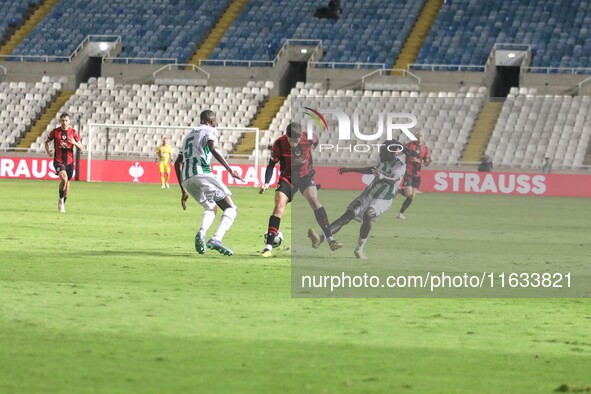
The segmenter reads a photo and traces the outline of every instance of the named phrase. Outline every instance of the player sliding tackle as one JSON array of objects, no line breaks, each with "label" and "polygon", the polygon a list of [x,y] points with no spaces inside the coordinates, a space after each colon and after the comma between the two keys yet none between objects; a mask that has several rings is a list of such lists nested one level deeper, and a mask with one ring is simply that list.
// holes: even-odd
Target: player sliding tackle
[{"label": "player sliding tackle", "polygon": [[286,206],[292,199],[295,193],[299,190],[313,209],[317,221],[329,242],[330,249],[334,251],[342,247],[338,241],[334,240],[330,231],[328,216],[322,204],[318,201],[317,190],[314,180],[315,173],[312,163],[312,150],[319,143],[315,134],[310,141],[302,131],[300,123],[291,122],[287,127],[286,133],[275,141],[272,146],[272,155],[265,174],[265,183],[260,187],[259,194],[264,193],[268,188],[276,162],[280,162],[280,178],[275,193],[275,204],[273,212],[269,219],[265,250],[260,254],[264,257],[271,257],[274,240],[279,230],[281,220]]},{"label": "player sliding tackle", "polygon": [[[345,167],[338,170],[341,175],[348,172],[354,172],[364,174],[374,174],[374,180],[365,188],[363,192],[350,203],[343,215],[330,225],[331,234],[335,234],[352,220],[362,221],[357,246],[354,253],[357,258],[367,259],[364,253],[364,248],[374,222],[383,214],[389,210],[391,206],[401,180],[406,170],[406,165],[398,158],[396,153],[400,148],[400,144],[394,140],[387,140],[380,147],[380,159],[376,166],[360,168],[351,168]],[[325,239],[324,235],[319,236],[313,229],[309,229],[308,234],[314,248],[318,248]]]}]

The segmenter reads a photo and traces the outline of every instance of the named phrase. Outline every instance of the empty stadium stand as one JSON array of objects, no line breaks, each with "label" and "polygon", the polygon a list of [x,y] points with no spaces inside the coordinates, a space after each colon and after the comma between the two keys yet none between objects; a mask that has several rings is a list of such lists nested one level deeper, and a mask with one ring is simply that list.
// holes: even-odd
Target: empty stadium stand
[{"label": "empty stadium stand", "polygon": [[[199,124],[199,113],[206,108],[216,112],[220,127],[248,127],[262,103],[268,95],[269,84],[264,81],[250,84],[242,88],[222,87],[211,87],[146,84],[123,85],[115,83],[113,78],[91,78],[88,83],[81,84],[74,95],[69,99],[43,133],[31,147],[34,151],[42,151],[45,138],[52,129],[59,126],[59,113],[64,112],[71,113],[74,124],[100,123],[129,125],[128,130],[113,129],[114,137],[109,143],[112,154],[124,155],[153,156],[155,143],[160,141],[164,135],[170,136],[170,144],[178,149],[187,130],[165,128],[161,129],[141,130],[136,126],[171,126],[188,127]],[[220,132],[220,142],[225,152],[232,152],[242,136],[243,131]],[[93,151],[98,153],[105,152],[107,145],[104,137],[93,142]],[[81,138],[85,139],[87,130],[83,127],[80,131]]]},{"label": "empty stadium stand", "polygon": [[[113,130],[108,143],[103,135],[92,143],[93,151],[125,156],[153,156],[153,146],[167,134],[177,150],[185,131],[168,128],[149,130],[140,126],[186,127],[197,124],[199,112],[208,107],[217,112],[220,127],[242,128],[255,126],[261,130],[261,151],[268,155],[267,145],[283,133],[289,121],[311,122],[301,108],[331,108],[359,114],[362,133],[375,132],[380,113],[402,112],[417,115],[418,123],[414,130],[423,129],[436,166],[472,165],[484,153],[492,158],[495,168],[538,169],[546,156],[552,159],[555,170],[578,170],[591,162],[590,137],[591,133],[589,77],[575,74],[590,71],[591,35],[591,3],[587,0],[530,1],[494,0],[483,2],[471,0],[363,0],[343,3],[339,19],[315,18],[315,10],[327,2],[316,0],[214,0],[210,1],[164,0],[131,3],[120,0],[6,0],[0,18],[0,33],[4,38],[25,35],[23,23],[35,9],[50,11],[11,54],[69,56],[88,35],[122,35],[123,47],[115,62],[98,63],[89,50],[72,64],[44,64],[12,61],[2,63],[0,79],[13,81],[0,83],[0,150],[11,150],[30,147],[32,152],[43,154],[43,141],[50,130],[57,126],[60,112],[69,112],[84,141],[87,122],[127,125],[127,130]],[[402,70],[408,62],[427,64],[484,65],[495,43],[526,44],[532,48],[531,67],[546,67],[547,75],[524,73],[515,81],[504,82],[502,94],[498,94],[495,72],[454,73],[451,67],[443,74],[423,70],[409,79],[389,71],[395,60]],[[160,66],[124,64],[129,59],[157,58],[165,62],[198,62],[211,53],[210,60],[274,60],[287,40],[321,40],[323,54],[315,68],[305,64],[305,55],[292,60],[294,49],[288,47],[276,68],[199,67],[199,80],[186,67],[161,71]],[[238,130],[221,133],[222,150],[238,157],[248,157],[254,149],[255,137]],[[316,160],[319,164],[368,163],[367,153],[344,150],[319,152]],[[375,76],[362,70],[328,70],[328,63],[372,63],[380,67]],[[488,84],[491,94],[504,95],[511,85],[532,83],[531,87],[512,87],[505,101],[489,98]],[[320,143],[330,143],[334,136],[319,129]],[[327,114],[328,129],[335,130],[338,124],[335,116]],[[363,140],[354,137],[351,144],[364,144]],[[415,38],[407,40],[414,25]],[[407,53],[399,56],[406,41]],[[568,71],[571,75],[549,75]]]},{"label": "empty stadium stand", "polygon": [[[308,122],[302,107],[340,109],[349,113],[358,112],[361,129],[366,135],[376,131],[376,125],[380,112],[404,112],[414,114],[418,122],[415,131],[421,129],[425,131],[427,144],[431,149],[435,165],[455,165],[459,160],[476,118],[484,103],[486,88],[471,87],[464,92],[448,92],[426,93],[403,91],[364,91],[342,90],[324,90],[321,84],[300,83],[293,89],[272,123],[269,131],[264,133],[260,144],[264,147],[283,134],[290,121],[299,121],[304,125]],[[351,152],[345,149],[338,152],[334,150],[320,153],[315,160],[319,163],[367,163],[367,153]],[[334,144],[334,135],[316,130],[320,143]],[[331,116],[325,116],[330,130],[338,130],[337,121]],[[409,140],[400,133],[394,137],[405,143]],[[354,138],[351,144],[365,144],[369,142]],[[371,159],[376,160],[377,151],[373,151]]]},{"label": "empty stadium stand", "polygon": [[12,55],[44,55],[69,56],[83,40],[86,36],[91,34],[122,35],[123,49],[119,57],[176,59],[182,63],[190,59],[199,44],[207,35],[214,24],[228,4],[229,0],[194,1],[183,0],[132,2],[119,0],[107,2],[96,0],[61,0],[47,17],[43,19],[13,52]]},{"label": "empty stadium stand", "polygon": [[221,40],[211,56],[212,59],[273,60],[286,39],[317,39],[322,40],[325,52],[321,62],[382,63],[391,68],[425,1],[400,0],[395,2],[378,0],[363,0],[351,2],[343,2],[341,15],[338,20],[314,18],[315,9],[322,3],[310,0],[300,1],[295,4],[290,0],[251,0]]},{"label": "empty stadium stand", "polygon": [[533,89],[523,87],[519,89],[515,88],[505,102],[497,124],[487,148],[486,152],[498,166],[517,168],[541,168],[545,157],[552,158],[555,169],[574,169],[582,167],[591,133],[591,96],[580,96],[540,95]]},{"label": "empty stadium stand", "polygon": [[0,13],[0,45],[1,47],[11,34],[21,25],[27,14],[32,8],[36,7],[40,0],[10,0],[2,2],[2,13]]},{"label": "empty stadium stand", "polygon": [[484,2],[465,0],[454,0],[445,2],[420,52],[416,63],[437,64],[484,65],[495,43],[527,44],[532,46],[532,67],[590,67],[589,56],[591,52],[591,36],[588,29],[591,24],[591,3],[585,0],[534,1],[494,0]]},{"label": "empty stadium stand", "polygon": [[35,83],[15,82],[4,82],[0,83],[0,147],[5,148],[14,147],[29,130],[34,122],[39,118],[46,108],[60,92],[62,88],[62,84],[47,77],[40,82]]}]

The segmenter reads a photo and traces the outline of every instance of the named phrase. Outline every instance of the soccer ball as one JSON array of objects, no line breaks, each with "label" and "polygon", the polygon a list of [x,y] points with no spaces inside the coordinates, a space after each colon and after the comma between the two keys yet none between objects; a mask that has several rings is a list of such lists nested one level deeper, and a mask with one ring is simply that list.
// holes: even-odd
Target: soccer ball
[{"label": "soccer ball", "polygon": [[[276,234],[273,245],[274,248],[278,247],[282,244],[283,240],[283,235],[281,231],[280,231]],[[263,236],[264,237],[265,245],[267,242],[267,234],[266,232]]]}]

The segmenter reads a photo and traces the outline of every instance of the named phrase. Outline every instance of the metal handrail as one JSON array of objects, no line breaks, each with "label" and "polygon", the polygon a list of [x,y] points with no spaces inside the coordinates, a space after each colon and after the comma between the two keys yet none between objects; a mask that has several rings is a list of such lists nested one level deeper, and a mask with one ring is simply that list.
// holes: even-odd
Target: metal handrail
[{"label": "metal handrail", "polygon": [[229,66],[238,66],[243,65],[247,67],[260,66],[267,66],[274,67],[277,63],[281,55],[286,51],[288,46],[311,46],[316,45],[313,54],[317,52],[318,47],[322,47],[322,40],[314,39],[287,39],[282,46],[273,60],[251,60],[229,59],[199,59],[199,65],[216,65]]},{"label": "metal handrail", "polygon": [[379,69],[385,69],[385,63],[375,63],[353,62],[309,62],[307,67],[316,67],[319,65],[324,65],[329,66],[326,68],[335,69],[339,66],[343,68],[362,69],[371,68],[375,68],[379,67]]},{"label": "metal handrail", "polygon": [[164,62],[168,62],[164,64],[178,64],[178,59],[174,58],[152,58],[130,57],[103,57],[103,63],[109,60],[113,61],[114,60],[120,61],[124,61],[124,64],[134,64],[140,62],[146,61],[150,64],[161,64]]},{"label": "metal handrail", "polygon": [[115,45],[112,46],[102,58],[101,61],[101,63],[105,63],[105,59],[111,57],[110,55],[112,50],[118,45],[116,44],[121,44],[122,46],[122,41],[121,36],[118,36],[118,37],[114,42]]},{"label": "metal handrail", "polygon": [[69,62],[69,57],[65,56],[42,55],[0,55],[0,59],[8,60],[12,59],[21,62],[23,62],[29,59],[33,60],[34,59],[46,62],[54,61],[58,60],[68,60]]},{"label": "metal handrail", "polygon": [[375,74],[382,74],[385,72],[398,71],[402,72],[404,78],[407,75],[415,79],[420,86],[422,79],[421,78],[406,69],[379,69],[373,71],[368,74],[364,75],[361,80],[363,85],[365,84],[366,79],[367,79]]},{"label": "metal handrail", "polygon": [[[426,68],[428,72],[429,71],[459,71],[457,72],[466,71],[478,71],[485,72],[488,66],[484,65],[472,65],[450,64],[431,64],[415,63],[407,65],[407,69],[410,70],[420,71]],[[438,70],[438,68],[445,68],[445,70]],[[450,68],[456,70],[449,70]]]},{"label": "metal handrail", "polygon": [[578,88],[579,90],[583,88],[583,84],[584,85],[590,82],[591,82],[591,76],[578,83]]},{"label": "metal handrail", "polygon": [[532,44],[524,44],[504,43],[495,43],[493,47],[493,50],[504,50],[525,51],[531,51],[532,46],[530,45]]},{"label": "metal handrail", "polygon": [[263,66],[274,67],[274,61],[250,60],[225,59],[201,59],[198,64],[201,66],[236,66],[252,67],[259,66]]},{"label": "metal handrail", "polygon": [[14,59],[22,62],[28,59],[42,60],[46,62],[61,60],[68,61],[70,64],[83,48],[85,44],[90,43],[94,38],[98,38],[103,39],[100,41],[105,41],[105,39],[113,38],[117,39],[113,42],[121,42],[121,35],[87,35],[69,56],[38,55],[0,55],[0,58],[5,59]]},{"label": "metal handrail", "polygon": [[[419,70],[426,69],[430,71],[478,71],[486,72],[494,57],[494,54],[499,50],[509,50],[522,51],[527,53],[526,60],[530,58],[531,54],[532,45],[528,44],[498,43],[495,43],[486,61],[485,65],[476,65],[468,64],[470,65],[456,64],[430,64],[414,63],[407,66],[408,69],[414,69]],[[444,70],[439,69],[444,68]]]},{"label": "metal handrail", "polygon": [[322,43],[320,40],[320,44],[315,47],[310,56],[308,60],[308,64],[307,67],[308,67],[310,63],[315,62],[317,58],[319,55],[321,49],[323,49]]},{"label": "metal handrail", "polygon": [[243,65],[247,67],[260,66],[267,66],[274,67],[277,63],[280,57],[286,50],[290,46],[316,46],[308,62],[308,67],[314,67],[318,65],[325,65],[329,66],[328,68],[334,69],[340,66],[344,66],[344,68],[362,69],[369,68],[385,68],[385,63],[379,63],[347,62],[319,62],[313,61],[319,52],[319,50],[323,48],[322,44],[322,40],[316,39],[287,39],[273,60],[264,61],[260,60],[221,59],[205,59],[199,60],[199,65],[220,65],[225,66],[229,65],[234,66],[238,66]]},{"label": "metal handrail", "polygon": [[106,39],[115,38],[114,42],[121,42],[121,36],[119,35],[87,35],[84,40],[80,43],[74,51],[68,58],[70,63],[76,55],[80,52],[86,43],[90,43],[93,39],[94,38],[99,38],[101,39],[97,41],[105,41]]},{"label": "metal handrail", "polygon": [[[553,71],[560,74],[569,74],[573,75],[584,74],[591,74],[591,68],[566,67],[537,67],[525,66],[520,68],[522,73],[531,72],[549,74]],[[559,72],[561,71],[567,71],[565,72]]]},{"label": "metal handrail", "polygon": [[157,70],[153,73],[153,78],[155,79],[157,74],[167,69],[171,71],[173,66],[176,67],[184,67],[189,66],[193,69],[191,70],[194,71],[201,72],[205,74],[207,79],[210,79],[210,74],[200,67],[194,64],[178,64],[174,63],[176,64],[169,64],[165,65]]}]

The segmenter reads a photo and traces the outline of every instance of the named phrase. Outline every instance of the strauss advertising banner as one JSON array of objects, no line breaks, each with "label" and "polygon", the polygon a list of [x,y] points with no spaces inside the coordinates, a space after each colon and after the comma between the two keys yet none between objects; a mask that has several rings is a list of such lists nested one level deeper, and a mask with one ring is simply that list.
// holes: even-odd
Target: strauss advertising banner
[{"label": "strauss advertising banner", "polygon": [[[514,195],[591,197],[591,175],[577,174],[556,174],[493,172],[483,173],[466,171],[444,170],[423,170],[420,191],[427,192]],[[160,179],[157,164],[149,161],[92,160],[91,181],[108,182],[159,183]],[[57,179],[51,159],[41,158],[0,157],[0,178],[43,179]],[[337,189],[362,190],[371,180],[371,175],[362,176],[350,173],[338,176],[337,167],[317,167],[315,181],[326,189]],[[220,164],[212,167],[213,174],[229,186],[256,186],[264,178],[265,166],[260,166],[257,171],[253,165],[231,165],[245,178],[245,183],[234,180]],[[79,172],[81,181],[87,181],[87,160],[81,160]],[[171,183],[177,183],[173,168],[171,174]],[[277,167],[271,182],[275,183],[277,179]]]}]

